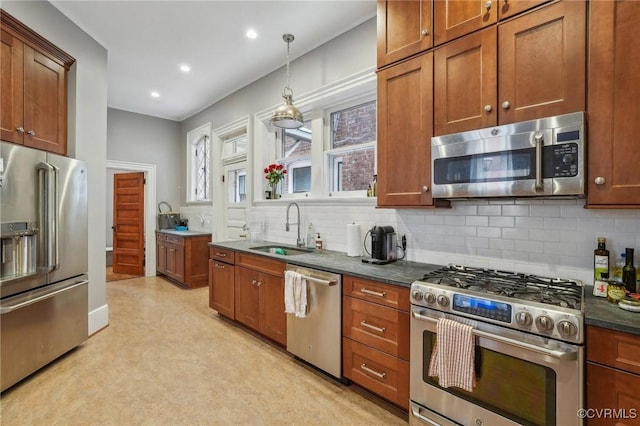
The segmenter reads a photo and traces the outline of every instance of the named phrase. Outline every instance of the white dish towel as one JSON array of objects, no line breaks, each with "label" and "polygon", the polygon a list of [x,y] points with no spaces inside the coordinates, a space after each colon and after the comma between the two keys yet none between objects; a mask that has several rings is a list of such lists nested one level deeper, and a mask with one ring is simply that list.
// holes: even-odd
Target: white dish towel
[{"label": "white dish towel", "polygon": [[475,344],[473,334],[473,327],[445,318],[439,318],[437,325],[437,342],[431,357],[429,369],[429,376],[437,376],[439,384],[442,388],[453,387],[458,387],[467,391],[472,392],[475,385],[475,371],[474,367],[475,357]]},{"label": "white dish towel", "polygon": [[285,313],[293,314],[299,318],[305,318],[307,307],[307,283],[302,274],[289,270],[285,272],[285,287],[284,291]]}]

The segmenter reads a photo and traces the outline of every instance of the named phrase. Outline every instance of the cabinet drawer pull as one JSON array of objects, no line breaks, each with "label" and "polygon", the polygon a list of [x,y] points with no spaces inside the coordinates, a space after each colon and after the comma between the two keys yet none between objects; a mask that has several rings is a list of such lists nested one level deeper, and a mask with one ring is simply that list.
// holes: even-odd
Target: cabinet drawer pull
[{"label": "cabinet drawer pull", "polygon": [[221,265],[217,263],[216,262],[215,267],[219,269],[223,269],[226,267],[223,265]]},{"label": "cabinet drawer pull", "polygon": [[22,127],[18,127],[17,126],[16,131],[20,133],[24,133],[25,131],[26,130]]},{"label": "cabinet drawer pull", "polygon": [[30,130],[26,133],[32,136],[35,136],[36,134],[34,130]]},{"label": "cabinet drawer pull", "polygon": [[386,373],[384,372],[378,372],[366,366],[367,365],[363,363],[360,367],[362,370],[375,376],[381,379],[384,379],[386,375]]},{"label": "cabinet drawer pull", "polygon": [[216,254],[215,252],[216,256],[225,257],[228,255],[225,253],[216,252]]},{"label": "cabinet drawer pull", "polygon": [[386,292],[378,292],[369,290],[365,288],[362,288],[361,291],[364,294],[383,298],[386,296]]},{"label": "cabinet drawer pull", "polygon": [[361,324],[361,326],[374,330],[381,333],[385,333],[386,329],[385,327],[378,327],[370,324],[363,320],[360,324]]}]

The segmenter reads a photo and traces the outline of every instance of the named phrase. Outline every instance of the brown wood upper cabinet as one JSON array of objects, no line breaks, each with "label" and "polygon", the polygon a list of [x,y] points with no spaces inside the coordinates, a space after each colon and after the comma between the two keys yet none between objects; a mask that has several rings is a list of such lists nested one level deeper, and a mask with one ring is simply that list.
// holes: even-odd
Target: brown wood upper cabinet
[{"label": "brown wood upper cabinet", "polygon": [[640,1],[591,1],[590,5],[589,22],[588,130],[589,143],[587,197],[587,207],[614,208],[640,208],[640,138],[640,101],[640,45],[638,41],[637,26],[640,21]]},{"label": "brown wood upper cabinet", "polygon": [[432,0],[421,0],[395,1],[377,0],[377,62],[378,68],[408,57],[428,49],[432,46]]},{"label": "brown wood upper cabinet", "polygon": [[495,26],[460,38],[435,50],[434,65],[436,115],[434,122],[434,135],[440,135],[585,110],[586,102],[585,66],[586,60],[586,3],[581,1],[560,1],[535,10]]},{"label": "brown wood upper cabinet", "polygon": [[3,140],[64,155],[67,153],[67,70],[76,61],[71,57],[5,12],[0,10],[0,16],[2,25],[0,59],[2,66],[0,75],[2,96],[0,122],[0,135]]},{"label": "brown wood upper cabinet", "polygon": [[498,18],[498,0],[474,0],[470,1],[450,0],[435,0],[434,5],[434,37],[435,45],[441,44],[490,25],[496,23]]},{"label": "brown wood upper cabinet", "polygon": [[378,72],[378,116],[377,120],[378,128],[378,189],[377,206],[433,206],[433,199],[429,188],[431,180],[431,148],[430,143],[432,134],[433,104],[432,93],[433,89],[432,74],[433,54],[429,52]]}]

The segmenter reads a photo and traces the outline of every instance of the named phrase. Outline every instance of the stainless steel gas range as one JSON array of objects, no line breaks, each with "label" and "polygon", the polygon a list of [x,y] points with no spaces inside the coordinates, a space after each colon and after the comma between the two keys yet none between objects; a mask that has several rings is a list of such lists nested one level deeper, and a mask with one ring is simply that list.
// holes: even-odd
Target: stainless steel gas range
[{"label": "stainless steel gas range", "polygon": [[[581,282],[503,271],[450,265],[429,273],[411,285],[411,328],[410,395],[411,403],[410,424],[415,425],[534,425],[561,426],[583,424],[577,413],[583,405],[584,320],[583,315],[584,290]],[[471,392],[455,387],[441,387],[437,378],[429,375],[430,360],[437,341],[437,324],[442,317],[472,326],[475,355],[474,363],[475,386]]]}]

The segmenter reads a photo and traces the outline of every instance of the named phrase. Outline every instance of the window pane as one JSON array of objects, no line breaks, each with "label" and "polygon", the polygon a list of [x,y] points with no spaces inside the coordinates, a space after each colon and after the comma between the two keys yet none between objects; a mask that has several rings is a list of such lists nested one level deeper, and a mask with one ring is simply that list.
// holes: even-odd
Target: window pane
[{"label": "window pane", "polygon": [[234,156],[239,154],[246,153],[247,147],[247,139],[246,132],[242,134],[234,137],[229,138],[224,141],[223,153],[223,157],[227,157]]},{"label": "window pane", "polygon": [[246,168],[231,170],[227,172],[227,199],[229,203],[233,203],[244,202],[246,199]]},{"label": "window pane", "polygon": [[374,162],[375,152],[374,147],[370,146],[365,148],[338,154],[329,154],[329,163],[332,185],[331,190],[334,192],[343,191],[366,190],[369,184],[372,182],[374,173]]},{"label": "window pane", "polygon": [[284,188],[283,193],[307,192],[311,191],[311,138],[312,134],[310,129],[311,125],[311,121],[306,121],[303,127],[296,129],[283,129],[281,132],[281,158],[278,162],[283,165],[287,171],[283,182],[280,189]]},{"label": "window pane", "polygon": [[375,141],[376,139],[376,102],[372,101],[367,103],[356,106],[332,113],[330,117],[331,123],[331,147],[332,149]]},{"label": "window pane", "polygon": [[206,136],[199,140],[195,146],[194,152],[195,178],[195,200],[201,201],[202,200],[207,200],[209,196],[208,191],[208,175],[209,153],[209,138]]},{"label": "window pane", "polygon": [[292,176],[293,182],[292,184],[294,193],[307,192],[311,191],[311,169],[310,165],[305,167],[292,168]]}]

